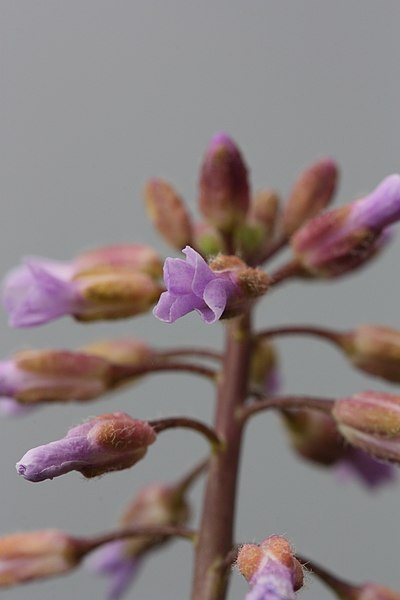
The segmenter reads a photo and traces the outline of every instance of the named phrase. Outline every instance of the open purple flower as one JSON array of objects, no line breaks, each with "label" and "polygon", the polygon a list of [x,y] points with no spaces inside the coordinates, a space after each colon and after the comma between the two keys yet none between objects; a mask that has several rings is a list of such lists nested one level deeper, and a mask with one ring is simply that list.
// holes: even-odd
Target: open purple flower
[{"label": "open purple flower", "polygon": [[334,471],[339,481],[345,482],[354,478],[358,479],[362,483],[369,489],[376,489],[382,486],[395,483],[397,479],[397,471],[395,466],[391,464],[376,460],[371,456],[361,450],[348,446],[344,455],[334,466]]},{"label": "open purple flower", "polygon": [[71,429],[64,438],[29,450],[16,465],[17,472],[29,481],[38,482],[60,476],[74,470],[78,471],[88,478],[94,477],[108,472],[129,468],[144,457],[147,451],[147,447],[155,441],[156,435],[153,429],[147,422],[134,419],[124,413],[103,414]]},{"label": "open purple flower", "polygon": [[196,311],[206,323],[210,324],[220,319],[224,312],[230,297],[240,294],[240,290],[235,281],[234,271],[229,270],[220,272],[214,272],[200,255],[188,245],[183,251],[187,258],[185,262],[181,259],[167,258],[164,265],[164,280],[168,291],[161,294],[159,301],[152,313],[160,320],[171,323],[192,311]]}]

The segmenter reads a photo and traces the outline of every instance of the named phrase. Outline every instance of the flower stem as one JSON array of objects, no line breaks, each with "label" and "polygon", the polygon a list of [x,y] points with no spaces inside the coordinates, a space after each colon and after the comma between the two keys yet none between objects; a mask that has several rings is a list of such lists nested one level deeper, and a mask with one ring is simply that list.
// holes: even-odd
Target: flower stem
[{"label": "flower stem", "polygon": [[216,377],[216,372],[208,367],[201,365],[192,363],[176,361],[151,361],[138,365],[130,365],[118,364],[113,366],[112,375],[113,384],[118,385],[127,382],[131,379],[139,376],[156,372],[173,372],[180,371],[202,376],[214,381]]},{"label": "flower stem", "polygon": [[194,419],[183,417],[171,417],[163,419],[148,421],[149,425],[158,433],[172,428],[184,428],[193,430],[198,432],[208,439],[214,451],[220,450],[222,445],[221,437],[216,434],[215,430],[200,421]]},{"label": "flower stem", "polygon": [[297,277],[302,273],[302,269],[300,265],[297,260],[293,259],[279,268],[270,275],[270,286],[275,286],[289,279]]},{"label": "flower stem", "polygon": [[246,401],[251,345],[250,316],[245,315],[231,321],[227,327],[227,338],[222,375],[219,383],[215,419],[215,430],[225,443],[223,450],[211,458],[203,506],[201,524],[196,552],[195,568],[191,600],[225,600],[227,591],[227,572],[224,560],[232,545],[235,511],[237,482],[242,434],[242,423],[235,416],[235,411]]},{"label": "flower stem", "polygon": [[291,326],[286,326],[271,328],[263,330],[257,334],[257,337],[265,337],[263,338],[287,335],[308,335],[321,338],[331,342],[338,346],[341,340],[346,334],[343,332],[339,332],[321,327],[305,325],[304,326],[290,325]]},{"label": "flower stem", "polygon": [[176,348],[171,348],[167,350],[164,350],[157,352],[157,358],[162,360],[163,359],[167,359],[179,357],[191,357],[202,358],[212,360],[221,361],[222,359],[221,353],[208,349],[192,347],[180,347]]},{"label": "flower stem", "polygon": [[306,396],[261,397],[261,399],[248,406],[242,407],[237,410],[236,415],[240,420],[245,421],[251,416],[259,412],[271,409],[306,409],[323,411],[329,414],[333,407],[335,400],[328,398],[321,398]]},{"label": "flower stem", "polygon": [[345,581],[340,579],[336,576],[327,571],[327,570],[316,563],[302,556],[297,555],[298,560],[324,583],[340,598],[344,598],[347,600],[356,599],[358,587]]}]

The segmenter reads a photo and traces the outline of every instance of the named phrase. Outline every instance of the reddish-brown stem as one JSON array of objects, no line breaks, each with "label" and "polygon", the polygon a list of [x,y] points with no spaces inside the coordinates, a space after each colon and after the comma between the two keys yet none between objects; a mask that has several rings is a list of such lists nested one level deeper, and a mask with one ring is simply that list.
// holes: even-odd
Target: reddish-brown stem
[{"label": "reddish-brown stem", "polygon": [[349,333],[347,332],[341,332],[335,331],[321,327],[308,325],[303,325],[299,326],[295,325],[290,325],[288,326],[276,327],[263,330],[258,333],[256,337],[272,337],[286,335],[308,335],[321,338],[331,342],[338,346],[341,340]]},{"label": "reddish-brown stem", "polygon": [[187,362],[173,361],[150,361],[136,366],[120,364],[112,366],[112,376],[113,382],[117,385],[126,381],[132,378],[151,373],[158,372],[174,372],[178,371],[185,372],[205,377],[214,381],[216,377],[216,373],[214,370],[204,366]]},{"label": "reddish-brown stem", "polygon": [[340,598],[347,600],[356,600],[358,587],[337,577],[316,563],[301,555],[296,555],[298,560],[324,583]]},{"label": "reddish-brown stem", "polygon": [[280,267],[270,275],[270,286],[275,286],[289,279],[297,277],[302,273],[302,269],[298,262],[294,259],[285,264]]},{"label": "reddish-brown stem", "polygon": [[90,539],[83,539],[79,540],[79,546],[82,557],[102,545],[118,540],[130,538],[134,537],[151,536],[180,537],[194,541],[198,532],[194,531],[194,530],[179,526],[133,526],[103,534],[100,534]]},{"label": "reddish-brown stem", "polygon": [[207,438],[214,450],[219,450],[222,444],[222,440],[217,434],[215,430],[200,421],[194,419],[183,417],[172,417],[163,419],[148,421],[149,425],[158,433],[165,430],[175,428],[184,428],[196,431]]},{"label": "reddish-brown stem", "polygon": [[227,325],[227,339],[223,370],[219,383],[215,419],[215,430],[225,443],[223,450],[212,457],[210,463],[202,513],[201,524],[196,552],[194,577],[191,600],[223,600],[226,596],[228,582],[224,560],[232,545],[236,499],[236,492],[242,434],[242,422],[235,418],[235,412],[246,400],[251,344],[250,315],[245,315],[232,321]]},{"label": "reddish-brown stem", "polygon": [[319,398],[307,396],[302,396],[262,397],[261,395],[261,399],[247,406],[241,407],[236,411],[236,415],[239,420],[245,421],[251,416],[259,412],[271,409],[306,409],[322,411],[328,413],[331,413],[335,400],[330,398]]},{"label": "reddish-brown stem", "polygon": [[157,358],[162,359],[167,359],[179,357],[191,357],[208,359],[212,360],[221,361],[222,357],[221,353],[207,349],[198,348],[194,347],[181,347],[177,348],[173,348],[157,352]]}]

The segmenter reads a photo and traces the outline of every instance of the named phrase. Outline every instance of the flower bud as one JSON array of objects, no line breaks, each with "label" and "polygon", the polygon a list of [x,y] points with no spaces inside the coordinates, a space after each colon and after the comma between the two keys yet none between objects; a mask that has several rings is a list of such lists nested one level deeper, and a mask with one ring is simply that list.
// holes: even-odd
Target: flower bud
[{"label": "flower bud", "polygon": [[152,179],[146,185],[144,193],[147,210],[149,216],[154,226],[169,244],[173,247],[180,250],[183,247],[191,243],[192,235],[192,227],[190,218],[182,199],[171,185],[167,182],[160,179]]},{"label": "flower bud", "polygon": [[92,356],[101,358],[113,364],[129,365],[134,366],[145,362],[152,358],[154,354],[154,350],[144,341],[136,338],[119,338],[100,341],[85,345],[81,350]]},{"label": "flower bud", "polygon": [[94,399],[106,392],[109,386],[111,373],[110,364],[104,359],[81,352],[73,352],[61,350],[32,350],[18,353],[13,359],[0,362],[0,395],[7,398],[11,398],[22,404],[30,404],[51,401],[69,401],[74,400],[81,401]]},{"label": "flower bud", "polygon": [[250,381],[251,387],[260,392],[266,394],[275,393],[278,381],[277,364],[277,356],[276,351],[272,343],[268,340],[264,338],[257,338],[254,343],[251,357],[250,368]]},{"label": "flower bud", "polygon": [[221,318],[229,318],[240,314],[255,298],[264,294],[268,286],[268,276],[260,270],[248,268],[237,256],[219,256],[208,265],[202,257],[190,247],[186,247],[183,251],[187,258],[186,262],[180,259],[167,258],[164,267],[164,279],[167,291],[162,294],[153,312],[158,319],[170,323],[194,310],[199,313],[202,319],[209,324]]},{"label": "flower bud", "polygon": [[338,175],[338,170],[335,162],[330,159],[324,159],[315,163],[301,174],[299,178],[296,182],[289,197],[283,213],[283,226],[285,234],[289,238],[296,230],[326,207],[332,200],[336,187]]},{"label": "flower bud", "polygon": [[396,462],[400,462],[400,397],[388,393],[367,391],[345,398],[336,401],[332,413],[337,422],[340,433],[351,444],[378,458]]},{"label": "flower bud", "polygon": [[400,331],[388,327],[369,325],[365,325],[357,328],[352,332],[348,334],[344,334],[338,337],[338,341],[341,347],[349,357],[355,366],[361,370],[368,373],[396,383],[400,382]]},{"label": "flower bud", "polygon": [[9,316],[10,325],[16,327],[27,327],[41,324],[65,315],[70,315],[81,321],[88,321],[98,319],[113,319],[136,315],[149,309],[158,298],[161,290],[154,278],[159,276],[161,264],[157,254],[147,246],[134,245],[130,246],[112,246],[85,253],[72,262],[64,263],[37,258],[26,259],[23,266],[10,273],[5,282],[3,297],[4,304]]},{"label": "flower bud", "polygon": [[[355,590],[351,592],[351,596],[348,600],[400,600],[400,593],[383,586],[378,585],[373,583],[366,583]],[[347,600],[346,597],[344,597],[344,600]]]},{"label": "flower bud", "polygon": [[223,132],[214,136],[206,152],[201,169],[199,185],[199,204],[200,210],[206,219],[218,229],[225,232],[230,232],[246,215],[250,202],[250,195],[247,169],[240,152],[233,140]]},{"label": "flower bud", "polygon": [[74,470],[78,471],[88,478],[94,477],[109,472],[129,468],[144,457],[147,451],[147,447],[155,441],[156,435],[153,429],[147,422],[134,419],[124,413],[116,413],[102,415],[94,418],[81,425],[73,427],[64,438],[29,450],[16,465],[17,472],[29,481],[36,482],[54,478]]},{"label": "flower bud", "polygon": [[328,415],[321,412],[302,409],[298,410],[290,410],[280,411],[290,437],[290,440],[295,451],[305,459],[320,465],[332,465],[345,455],[346,450],[341,437],[338,432],[335,421]]},{"label": "flower bud", "polygon": [[211,257],[217,255],[225,250],[224,242],[221,233],[216,229],[206,222],[198,222],[194,224],[193,239],[193,247],[200,252],[200,254],[206,257]]},{"label": "flower bud", "polygon": [[255,544],[245,544],[240,548],[237,559],[237,567],[252,587],[250,594],[247,596],[248,600],[253,600],[270,597],[288,600],[294,600],[296,591],[303,586],[303,571],[301,565],[294,556],[292,549],[286,539],[280,536],[273,535],[262,542],[259,546]]},{"label": "flower bud", "polygon": [[400,218],[400,175],[393,175],[388,177],[370,194],[364,198],[350,204],[316,216],[297,231],[292,238],[291,244],[294,254],[302,269],[305,276],[320,277],[333,277],[341,275],[363,265],[378,252],[387,240],[387,232],[386,228]]},{"label": "flower bud", "polygon": [[71,570],[80,562],[81,554],[78,541],[58,530],[44,530],[10,535],[0,538],[0,587],[6,587],[33,580],[66,573]]}]

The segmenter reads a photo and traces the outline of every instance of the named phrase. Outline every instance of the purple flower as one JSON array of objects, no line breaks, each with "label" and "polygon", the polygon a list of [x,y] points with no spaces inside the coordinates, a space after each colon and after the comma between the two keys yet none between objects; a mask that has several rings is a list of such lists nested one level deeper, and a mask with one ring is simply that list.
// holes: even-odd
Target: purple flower
[{"label": "purple flower", "polygon": [[107,472],[129,468],[145,456],[148,445],[152,444],[156,438],[154,430],[147,422],[136,420],[124,413],[111,413],[96,417],[85,423],[72,428],[64,438],[29,450],[16,465],[17,472],[29,481],[38,482],[60,476],[74,470],[78,471],[88,478],[103,474]]},{"label": "purple flower", "polygon": [[382,462],[375,459],[359,449],[348,447],[344,456],[335,465],[334,470],[338,480],[344,482],[354,478],[358,479],[361,482],[368,488],[373,489],[389,484],[395,483],[397,479],[397,469],[391,464]]},{"label": "purple flower", "polygon": [[9,324],[14,327],[29,327],[43,324],[62,316],[71,315],[80,320],[113,319],[131,316],[147,311],[159,297],[160,288],[156,280],[160,274],[160,262],[155,252],[150,247],[138,245],[126,246],[122,245],[102,248],[82,255],[70,262],[58,262],[43,258],[32,257],[25,259],[23,265],[10,273],[5,279],[3,291],[3,303],[9,315]]},{"label": "purple flower", "polygon": [[312,219],[297,231],[292,238],[291,243],[295,255],[306,276],[329,277],[335,277],[350,272],[355,269],[362,266],[378,252],[388,242],[388,227],[400,219],[400,175],[391,175],[383,180],[371,193],[364,198],[333,210],[323,213]]},{"label": "purple flower", "polygon": [[214,272],[200,255],[187,245],[183,252],[186,256],[187,260],[167,258],[164,265],[164,279],[167,291],[161,294],[159,301],[152,313],[160,320],[171,323],[192,311],[196,311],[206,323],[210,324],[220,319],[224,312],[231,296],[240,294],[240,289],[235,282],[234,271],[230,270],[219,272]]},{"label": "purple flower", "polygon": [[118,540],[103,546],[91,553],[86,562],[87,567],[95,573],[108,576],[110,583],[107,596],[107,600],[119,600],[127,590],[136,576],[141,562],[141,558],[128,552],[129,546],[126,541]]},{"label": "purple flower", "polygon": [[252,587],[250,591],[246,596],[246,600],[295,600],[295,596],[293,578],[292,572],[289,568],[277,561],[269,558],[265,563],[254,575],[250,582]]}]

